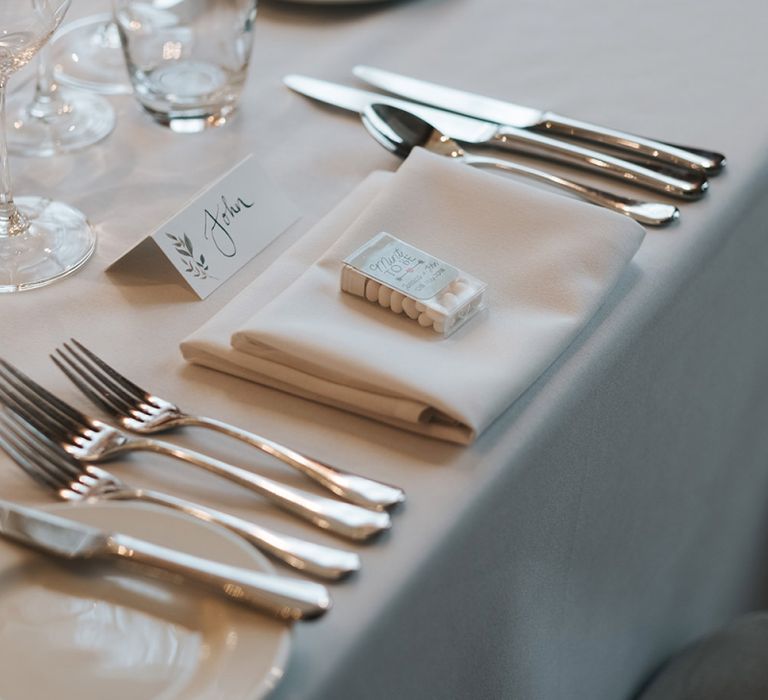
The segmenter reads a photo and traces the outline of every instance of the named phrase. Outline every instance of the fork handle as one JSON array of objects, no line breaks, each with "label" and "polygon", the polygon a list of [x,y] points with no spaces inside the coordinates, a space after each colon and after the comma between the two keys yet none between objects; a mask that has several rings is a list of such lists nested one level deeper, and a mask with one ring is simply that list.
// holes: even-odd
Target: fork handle
[{"label": "fork handle", "polygon": [[130,448],[162,454],[182,460],[257,492],[277,505],[325,530],[356,540],[365,540],[392,526],[388,513],[375,511],[314,494],[286,485],[241,468],[173,444],[151,439],[131,440]]},{"label": "fork handle", "polygon": [[405,500],[405,492],[400,488],[338,469],[307,456],[278,443],[248,431],[215,419],[201,416],[188,416],[185,424],[208,428],[240,440],[274,457],[284,463],[294,468],[323,486],[339,497],[363,507],[381,510],[391,507]]},{"label": "fork handle", "polygon": [[138,489],[131,492],[131,498],[172,508],[202,520],[223,526],[252,544],[288,565],[305,573],[331,580],[337,580],[360,569],[360,559],[357,553],[325,546],[279,533],[260,526],[242,518],[161,492],[145,489]]}]

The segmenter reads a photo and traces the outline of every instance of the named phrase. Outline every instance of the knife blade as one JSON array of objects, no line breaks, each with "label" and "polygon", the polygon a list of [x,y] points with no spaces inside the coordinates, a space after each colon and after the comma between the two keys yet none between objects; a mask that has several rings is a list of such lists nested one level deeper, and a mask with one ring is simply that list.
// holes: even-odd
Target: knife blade
[{"label": "knife blade", "polygon": [[48,512],[0,500],[0,535],[21,544],[58,557],[71,560],[117,559],[131,562],[156,575],[161,571],[204,585],[235,602],[269,612],[283,619],[314,618],[330,609],[330,598],[326,588],[317,583],[272,575],[228,565],[187,554],[123,534],[107,532]]},{"label": "knife blade", "polygon": [[368,104],[382,103],[391,105],[414,113],[448,136],[460,142],[490,147],[497,147],[573,166],[682,199],[696,199],[703,195],[709,185],[703,174],[689,173],[678,175],[663,173],[580,146],[544,135],[465,116],[390,96],[358,89],[292,73],[284,78],[284,83],[292,90],[312,98],[361,115]]},{"label": "knife blade", "polygon": [[358,65],[353,68],[353,72],[357,77],[374,86],[403,97],[468,116],[502,124],[573,139],[610,148],[627,157],[636,158],[646,163],[656,163],[683,169],[711,174],[719,171],[725,164],[725,156],[716,152],[671,144],[576,120],[550,112],[522,106],[492,98],[443,86],[365,65]]}]

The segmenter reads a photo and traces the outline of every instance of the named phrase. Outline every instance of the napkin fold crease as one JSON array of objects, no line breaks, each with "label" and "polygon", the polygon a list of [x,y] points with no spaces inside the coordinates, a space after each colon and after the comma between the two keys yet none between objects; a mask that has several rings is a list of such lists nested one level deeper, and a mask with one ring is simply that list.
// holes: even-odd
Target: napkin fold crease
[{"label": "napkin fold crease", "polygon": [[[468,444],[529,387],[569,344],[604,301],[643,240],[644,231],[637,223],[614,213],[466,166],[416,149],[395,174],[375,172],[216,316],[181,344],[184,357],[191,362],[435,438]],[[447,339],[401,315],[340,291],[341,260],[381,230],[388,232],[488,283],[488,309]]]}]

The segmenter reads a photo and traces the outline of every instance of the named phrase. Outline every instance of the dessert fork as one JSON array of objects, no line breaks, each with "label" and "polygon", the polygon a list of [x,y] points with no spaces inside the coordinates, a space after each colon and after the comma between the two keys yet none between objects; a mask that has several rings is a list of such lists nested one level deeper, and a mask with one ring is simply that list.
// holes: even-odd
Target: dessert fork
[{"label": "dessert fork", "polygon": [[53,442],[12,410],[0,408],[0,446],[28,476],[63,500],[73,502],[112,500],[130,500],[148,502],[178,510],[201,520],[223,526],[271,556],[304,573],[331,580],[337,580],[360,569],[360,559],[356,553],[328,547],[278,533],[238,517],[158,491],[133,487],[109,472],[94,465],[83,465],[59,445]]},{"label": "dessert fork", "polygon": [[126,378],[76,340],[72,339],[71,344],[65,343],[50,357],[68,377],[87,397],[113,417],[123,428],[141,434],[152,434],[186,426],[196,426],[214,430],[242,441],[272,456],[317,482],[341,498],[365,507],[381,510],[402,502],[406,497],[402,489],[338,469],[300,453],[276,442],[212,418],[188,414],[171,402],[149,393]]},{"label": "dessert fork", "polygon": [[377,512],[291,487],[246,470],[172,444],[148,438],[137,438],[118,428],[84,414],[58,398],[5,361],[0,358],[0,401],[7,404],[41,432],[60,444],[74,457],[82,462],[103,462],[129,451],[148,451],[176,458],[207,470],[259,493],[277,505],[325,530],[357,540],[364,540],[390,527],[392,522],[387,512]]}]

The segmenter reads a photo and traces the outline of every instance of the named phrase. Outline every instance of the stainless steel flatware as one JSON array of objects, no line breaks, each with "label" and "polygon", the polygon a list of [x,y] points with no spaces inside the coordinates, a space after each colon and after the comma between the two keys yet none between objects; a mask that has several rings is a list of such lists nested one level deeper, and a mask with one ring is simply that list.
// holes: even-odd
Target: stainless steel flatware
[{"label": "stainless steel flatware", "polygon": [[332,606],[327,588],[315,582],[266,574],[197,557],[120,533],[107,532],[37,509],[22,506],[0,499],[0,535],[21,544],[66,560],[115,560],[133,563],[151,573],[164,572],[204,586],[234,602],[273,614],[282,619],[309,619],[321,616]]},{"label": "stainless steel flatware", "polygon": [[402,157],[406,157],[414,147],[419,146],[438,154],[459,160],[468,165],[478,167],[491,167],[540,181],[575,195],[582,199],[628,216],[644,224],[661,225],[675,220],[679,215],[678,209],[671,204],[637,201],[599,190],[555,175],[506,160],[468,154],[454,141],[441,133],[421,118],[411,113],[386,104],[374,104],[365,108],[362,118],[369,133],[388,150]]},{"label": "stainless steel flatware", "polygon": [[708,188],[706,176],[701,173],[680,172],[675,174],[656,171],[638,164],[619,159],[607,154],[545,135],[492,122],[480,120],[405,100],[298,75],[289,75],[284,78],[284,83],[296,92],[334,106],[361,114],[367,105],[377,103],[395,106],[417,115],[448,136],[464,144],[501,148],[523,154],[540,157],[618,179],[625,183],[643,187],[677,198],[689,200],[700,198]]},{"label": "stainless steel flatware", "polygon": [[4,450],[26,474],[62,500],[72,502],[111,500],[130,500],[148,502],[178,510],[201,520],[223,526],[271,556],[304,573],[332,580],[337,580],[360,569],[360,558],[356,553],[320,545],[272,531],[241,518],[155,490],[132,487],[109,472],[92,464],[84,465],[10,409],[0,408],[0,449]]},{"label": "stainless steel flatware", "polygon": [[273,503],[322,529],[356,540],[367,539],[392,526],[388,513],[374,511],[351,504],[320,496],[271,480],[249,471],[172,444],[144,437],[138,438],[118,428],[84,414],[55,396],[5,361],[0,359],[0,401],[14,410],[35,427],[65,448],[72,456],[83,462],[104,462],[129,451],[146,451],[172,457],[205,469],[262,495]]},{"label": "stainless steel flatware", "polygon": [[183,427],[194,426],[211,429],[238,439],[276,458],[320,484],[336,495],[358,505],[378,510],[393,506],[405,500],[405,495],[402,489],[335,468],[276,442],[215,419],[186,413],[180,407],[141,388],[119,373],[94,353],[73,338],[71,343],[64,343],[51,358],[85,395],[109,414],[124,428],[136,433],[148,435]]},{"label": "stainless steel flatware", "polygon": [[614,149],[627,158],[638,158],[642,161],[686,169],[696,172],[717,173],[725,164],[725,156],[717,152],[671,144],[576,120],[552,112],[535,109],[443,86],[368,66],[359,65],[354,67],[353,72],[357,77],[374,86],[405,98],[468,116],[522,129],[526,129],[563,138],[572,138],[604,148]]}]

